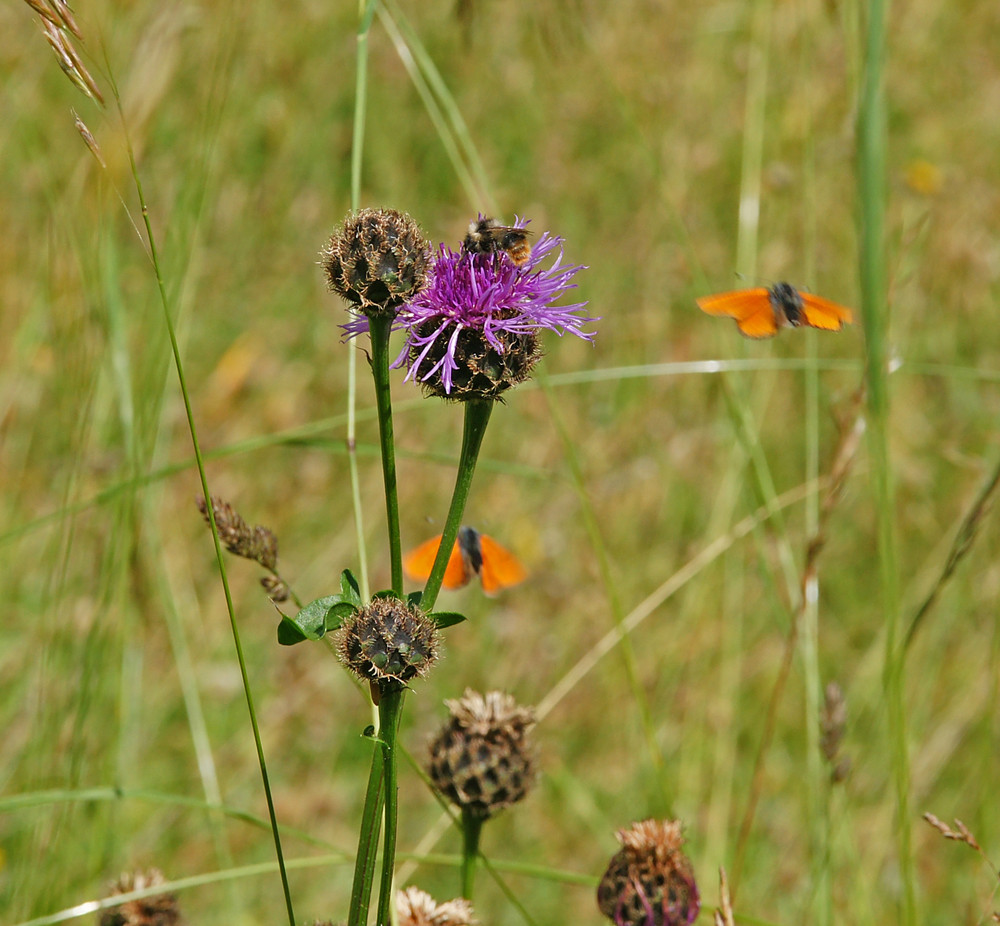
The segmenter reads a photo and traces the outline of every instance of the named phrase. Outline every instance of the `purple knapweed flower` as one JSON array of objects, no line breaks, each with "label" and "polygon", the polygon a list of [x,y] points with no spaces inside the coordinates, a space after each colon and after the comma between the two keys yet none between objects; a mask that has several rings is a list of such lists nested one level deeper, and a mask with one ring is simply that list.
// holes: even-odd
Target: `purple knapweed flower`
[{"label": "purple knapweed flower", "polygon": [[[541,355],[538,333],[544,328],[562,335],[567,331],[589,341],[594,335],[581,329],[591,319],[580,314],[585,302],[554,306],[564,292],[575,287],[572,278],[584,267],[563,265],[562,239],[544,233],[519,264],[500,245],[491,253],[472,253],[467,246],[456,252],[442,245],[432,266],[430,284],[402,307],[396,323],[407,331],[407,342],[396,364],[409,366],[406,378],[422,383],[432,394],[458,399],[496,398],[507,389],[525,380]],[[546,267],[542,266],[555,251],[555,259]],[[518,220],[513,228],[524,228],[525,223]]]},{"label": "purple knapweed flower", "polygon": [[[561,306],[553,304],[568,290],[576,287],[573,278],[584,267],[563,265],[562,238],[545,233],[533,245],[528,254],[518,253],[516,261],[504,248],[505,236],[497,236],[495,249],[485,248],[481,235],[476,238],[476,254],[467,243],[456,252],[441,244],[431,269],[429,284],[401,307],[393,327],[406,331],[406,344],[392,366],[408,366],[406,378],[420,383],[432,394],[455,399],[496,399],[509,388],[525,380],[542,353],[539,338],[540,330],[551,330],[562,336],[566,331],[588,341],[595,336],[582,327],[593,319],[581,314],[585,301]],[[367,329],[367,319],[357,319],[344,327],[352,336]],[[505,230],[524,229],[526,223],[518,219],[514,226]],[[469,228],[485,228],[483,216]],[[516,237],[523,242],[526,233]]]}]

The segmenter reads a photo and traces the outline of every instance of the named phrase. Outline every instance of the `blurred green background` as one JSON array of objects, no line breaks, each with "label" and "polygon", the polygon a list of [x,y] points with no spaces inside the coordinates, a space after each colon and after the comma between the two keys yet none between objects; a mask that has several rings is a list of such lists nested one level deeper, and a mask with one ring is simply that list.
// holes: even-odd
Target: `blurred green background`
[{"label": "blurred green background", "polygon": [[[849,777],[834,786],[816,754],[801,633],[755,784],[752,776],[795,613],[781,551],[802,570],[820,484],[853,420],[865,349],[859,324],[838,335],[790,330],[770,342],[744,342],[731,322],[700,314],[695,296],[785,278],[847,305],[858,304],[854,141],[865,4],[782,0],[688,4],[437,0],[384,6],[371,27],[361,204],[408,210],[432,239],[456,245],[480,210],[561,234],[600,335],[547,341],[546,390],[529,383],[495,412],[465,519],[517,552],[532,572],[528,583],[491,601],[473,586],[439,601],[471,619],[448,632],[446,660],[408,696],[402,738],[416,757],[464,687],[501,688],[537,704],[616,622],[765,503],[750,457],[765,461],[777,495],[793,493],[779,523],[762,523],[691,574],[561,700],[536,729],[544,770],[535,793],[484,831],[487,855],[598,878],[617,846],[613,831],[651,815],[683,819],[709,922],[719,865],[742,865],[736,908],[750,922],[894,923],[901,890],[881,675],[884,641],[869,468],[864,440],[827,524],[818,569],[818,682],[839,681],[847,696]],[[267,813],[211,540],[194,505],[200,487],[124,142],[129,135],[149,207],[212,490],[279,535],[282,571],[305,600],[334,591],[340,569],[359,567],[344,445],[348,348],[340,340],[345,307],[324,290],[317,254],[349,208],[358,10],[309,0],[299,4],[98,3],[77,11],[85,41],[76,43],[110,104],[103,112],[65,80],[28,5],[0,7],[0,601],[0,912],[16,924],[101,896],[119,871],[158,866],[172,879],[207,876],[179,897],[191,923],[281,923],[285,907],[276,873],[227,880],[214,873],[274,859],[268,830],[203,809],[205,799],[263,819]],[[890,10],[887,82],[889,178],[887,262],[893,355],[891,438],[904,625],[936,583],[957,528],[998,458],[1000,6],[920,0]],[[997,804],[999,528],[986,514],[975,543],[921,626],[906,661],[907,725],[919,915],[926,923],[975,921],[988,909],[994,878],[969,849],[942,840],[918,816],[960,817],[1000,862]],[[298,920],[344,917],[370,747],[359,735],[371,718],[364,700],[322,645],[276,646],[276,618],[251,563],[227,562],[280,820],[291,860],[338,852],[345,860],[291,873]],[[441,531],[461,433],[461,409],[420,396],[397,374],[395,395],[404,546]],[[360,357],[358,434],[365,535],[373,588],[389,584],[372,395]],[[433,61],[483,163],[475,190],[464,181],[407,68],[412,51]],[[599,922],[592,886],[511,873],[507,880],[536,923]],[[458,852],[456,832],[422,845],[441,812],[415,774],[403,767],[400,851]],[[525,921],[482,873],[475,905],[484,924]],[[456,869],[427,863],[411,879],[441,900],[458,893]],[[670,363],[739,359],[749,367],[723,377]],[[100,168],[73,127],[74,107],[95,137],[107,166]],[[738,833],[752,794],[757,808],[742,849]],[[114,110],[111,77],[120,89],[124,121]]]}]

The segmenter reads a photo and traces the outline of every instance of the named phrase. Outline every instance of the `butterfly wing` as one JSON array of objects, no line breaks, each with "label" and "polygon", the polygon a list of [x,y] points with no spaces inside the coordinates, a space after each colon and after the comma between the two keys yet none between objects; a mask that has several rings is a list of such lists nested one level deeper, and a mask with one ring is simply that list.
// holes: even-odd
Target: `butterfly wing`
[{"label": "butterfly wing", "polygon": [[516,556],[487,535],[480,534],[479,539],[481,548],[482,562],[480,577],[484,593],[490,596],[495,595],[501,590],[518,584],[527,578],[527,570]]},{"label": "butterfly wing", "polygon": [[773,337],[777,332],[778,328],[768,290],[763,287],[722,293],[696,299],[698,307],[703,311],[711,315],[731,317],[735,320],[740,331],[744,336],[755,339]]},{"label": "butterfly wing", "polygon": [[810,293],[800,293],[802,304],[802,315],[805,323],[812,327],[825,330],[838,331],[846,324],[851,324],[853,320],[853,314],[851,310],[834,302]]},{"label": "butterfly wing", "polygon": [[[438,536],[426,541],[404,555],[403,566],[408,576],[415,581],[425,581],[430,575],[443,535]],[[465,585],[471,577],[471,573],[467,570],[459,547],[456,542],[448,561],[441,586],[450,590],[459,588]]]}]

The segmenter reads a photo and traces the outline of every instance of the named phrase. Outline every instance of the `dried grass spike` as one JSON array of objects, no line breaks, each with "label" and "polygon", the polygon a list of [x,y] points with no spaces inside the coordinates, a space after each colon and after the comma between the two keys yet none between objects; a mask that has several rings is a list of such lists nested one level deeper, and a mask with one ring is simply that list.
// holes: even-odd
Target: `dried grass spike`
[{"label": "dried grass spike", "polygon": [[62,0],[48,0],[50,7],[59,18],[63,26],[67,29],[78,39],[82,41],[83,36],[67,3]]},{"label": "dried grass spike", "polygon": [[[255,561],[268,570],[274,572],[277,566],[278,552],[277,538],[271,530],[258,524],[252,530],[246,522],[230,504],[217,497],[211,497],[213,515],[220,540],[228,550],[236,555]],[[206,521],[209,522],[208,508],[203,497],[197,499],[198,507]]]},{"label": "dried grass spike", "polygon": [[100,149],[94,137],[86,125],[82,120],[74,109],[71,110],[74,117],[74,122],[77,129],[91,153],[102,167],[106,169],[106,164],[101,154]]},{"label": "dried grass spike", "polygon": [[724,867],[720,867],[719,871],[720,891],[720,908],[715,911],[714,918],[715,926],[734,926],[734,918],[729,888],[727,875]]}]

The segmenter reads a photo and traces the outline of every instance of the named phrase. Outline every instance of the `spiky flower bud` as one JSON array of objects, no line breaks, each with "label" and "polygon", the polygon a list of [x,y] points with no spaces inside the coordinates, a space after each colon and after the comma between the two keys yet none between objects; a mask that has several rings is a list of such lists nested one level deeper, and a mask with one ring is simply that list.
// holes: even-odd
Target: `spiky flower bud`
[{"label": "spiky flower bud", "polygon": [[418,609],[395,598],[387,597],[375,599],[344,622],[339,631],[338,654],[342,662],[363,680],[380,684],[404,685],[412,679],[426,674],[438,657],[439,633],[436,624]]},{"label": "spiky flower bud", "polygon": [[[101,913],[99,921],[100,926],[178,926],[182,920],[176,898],[173,894],[164,893],[125,902],[119,906],[108,908]],[[151,869],[147,872],[124,873],[117,881],[112,883],[109,896],[125,894],[165,884],[166,880],[158,869]]]},{"label": "spiky flower bud", "polygon": [[396,909],[398,926],[474,926],[477,922],[471,905],[467,899],[459,898],[439,904],[427,893],[414,886],[410,886],[396,895]]},{"label": "spiky flower bud", "polygon": [[598,887],[597,898],[600,911],[618,926],[689,926],[697,917],[700,907],[700,900],[691,863],[681,849],[683,839],[679,821],[657,821],[651,819],[633,824],[630,829],[617,831],[617,838],[623,847],[612,858]]},{"label": "spiky flower bud", "polygon": [[409,215],[390,209],[363,209],[346,219],[341,230],[333,235],[321,253],[322,263],[330,289],[352,303],[360,314],[369,317],[386,316],[395,317],[401,304],[415,295],[426,285],[430,263],[430,245],[415,222]]},{"label": "spiky flower bud", "polygon": [[436,788],[464,812],[481,819],[486,819],[523,798],[535,781],[535,763],[529,733],[535,723],[534,710],[530,708],[518,706],[512,696],[498,691],[490,692],[485,696],[467,688],[462,699],[446,701],[451,717],[431,744],[429,773]]}]

